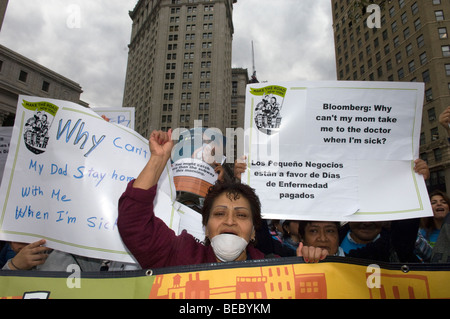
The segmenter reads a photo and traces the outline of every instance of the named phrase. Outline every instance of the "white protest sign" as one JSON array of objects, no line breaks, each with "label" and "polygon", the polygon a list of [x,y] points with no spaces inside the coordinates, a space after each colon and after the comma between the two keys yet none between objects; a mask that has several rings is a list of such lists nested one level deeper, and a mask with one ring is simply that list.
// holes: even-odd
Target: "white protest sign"
[{"label": "white protest sign", "polygon": [[[310,147],[322,149],[326,147],[329,152],[347,154],[345,157],[359,159],[401,160],[411,160],[419,154],[413,154],[413,128],[420,116],[421,108],[417,109],[417,89],[409,86],[399,87],[395,89],[381,88],[366,85],[362,87],[349,87],[345,86],[309,88],[307,92],[306,107],[306,118],[310,119],[309,126],[311,128]],[[364,148],[364,152],[357,151]],[[416,128],[420,128],[420,122]]]},{"label": "white protest sign", "polygon": [[111,123],[116,123],[125,126],[134,130],[135,126],[135,108],[131,107],[124,108],[92,108],[92,110],[101,116],[106,116]]},{"label": "white protest sign", "polygon": [[202,215],[190,208],[178,202],[175,202],[174,205],[175,208],[179,214],[180,221],[179,222],[179,233],[185,230],[195,238],[199,242],[204,243],[205,237],[205,229],[202,223]]},{"label": "white protest sign", "polygon": [[[218,129],[210,128],[204,128],[196,126],[194,129],[176,129],[171,137],[178,141],[175,144],[171,154],[174,183],[177,191],[190,193],[201,197],[205,197],[210,187],[216,182],[218,175],[215,171],[215,163],[222,164],[225,159],[223,155],[224,147],[224,138],[222,134]],[[202,121],[195,121],[197,126]]]},{"label": "white protest sign", "polygon": [[[130,262],[134,261],[122,243],[117,227],[117,209],[118,201],[129,181],[136,177],[148,161],[150,154],[147,140],[132,130],[120,125],[108,123],[91,110],[70,102],[35,97],[19,96],[16,118],[8,157],[0,190],[0,239],[4,240],[24,242],[33,242],[42,238],[46,239],[48,246],[55,249],[96,258]],[[168,165],[158,184],[158,196],[154,213],[177,231],[179,223],[171,204],[175,197],[175,189],[170,175],[171,171]]]},{"label": "white protest sign", "polygon": [[281,219],[324,220],[391,220],[427,216],[431,214],[427,191],[422,177],[414,173],[412,161],[418,157],[418,153],[424,83],[358,82],[289,82],[256,84],[247,86],[245,127],[248,170],[242,180],[255,188],[262,202],[264,218]]},{"label": "white protest sign", "polygon": [[11,127],[0,127],[0,184],[2,179],[4,169],[6,162],[9,150],[11,137],[13,128]]}]

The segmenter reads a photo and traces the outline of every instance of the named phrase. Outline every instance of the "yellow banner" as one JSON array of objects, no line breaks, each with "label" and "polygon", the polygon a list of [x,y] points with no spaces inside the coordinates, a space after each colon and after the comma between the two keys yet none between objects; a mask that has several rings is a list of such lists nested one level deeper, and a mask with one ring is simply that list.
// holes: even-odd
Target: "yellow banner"
[{"label": "yellow banner", "polygon": [[274,94],[280,96],[284,98],[287,90],[287,88],[280,86],[275,85],[272,85],[261,88],[250,88],[250,93],[253,95],[260,96]]},{"label": "yellow banner", "polygon": [[25,100],[23,100],[22,106],[28,110],[41,112],[43,111],[55,116],[59,108],[59,107],[49,102],[44,101],[40,102],[29,102]]},{"label": "yellow banner", "polygon": [[[285,264],[275,264],[271,262],[262,261],[249,263],[233,263],[231,268],[224,268],[223,264],[211,265],[193,267],[178,267],[163,274],[164,269],[135,272],[105,272],[87,275],[81,272],[79,278],[71,273],[49,273],[0,271],[0,299],[9,299],[26,298],[39,296],[54,299],[90,298],[94,299],[102,298],[177,299],[444,299],[450,298],[450,265],[397,265],[379,266],[374,264],[361,265],[339,262],[322,262],[318,264],[293,263]],[[289,261],[298,260],[290,257]]]}]

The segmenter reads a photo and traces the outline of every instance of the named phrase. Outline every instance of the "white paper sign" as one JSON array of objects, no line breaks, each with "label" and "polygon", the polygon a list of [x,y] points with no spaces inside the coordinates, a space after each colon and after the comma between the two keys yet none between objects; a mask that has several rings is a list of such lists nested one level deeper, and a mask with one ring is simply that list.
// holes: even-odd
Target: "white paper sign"
[{"label": "white paper sign", "polygon": [[255,188],[261,199],[264,218],[315,220],[391,220],[427,216],[432,214],[423,177],[414,173],[413,160],[418,158],[419,141],[424,83],[356,82],[340,82],[302,82],[268,83],[249,85],[247,89],[245,126],[248,169],[242,180]]},{"label": "white paper sign", "polygon": [[131,107],[127,107],[125,108],[92,108],[98,115],[102,116],[106,116],[109,120],[109,122],[118,124],[130,128],[134,130],[135,126],[135,108]]},{"label": "white paper sign", "polygon": [[[10,149],[0,190],[0,239],[23,242],[33,242],[42,238],[47,240],[48,246],[55,249],[96,258],[130,262],[134,261],[122,243],[117,227],[117,204],[129,181],[136,178],[150,157],[148,140],[130,129],[120,125],[109,123],[91,110],[69,102],[35,97],[20,96]],[[168,165],[158,185],[160,193],[165,193],[166,196],[158,194],[157,206],[154,212],[177,232],[179,220],[172,208],[172,202],[175,198],[175,190]]]}]

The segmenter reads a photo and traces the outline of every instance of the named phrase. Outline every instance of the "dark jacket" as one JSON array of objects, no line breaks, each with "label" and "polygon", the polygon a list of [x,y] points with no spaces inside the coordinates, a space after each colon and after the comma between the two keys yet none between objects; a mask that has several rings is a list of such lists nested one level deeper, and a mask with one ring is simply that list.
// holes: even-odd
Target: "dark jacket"
[{"label": "dark jacket", "polygon": [[[368,244],[364,247],[350,251],[346,256],[384,262],[420,262],[414,253],[415,243],[419,226],[420,219],[408,219],[406,220],[402,220],[392,221],[389,228],[383,228],[378,239],[374,242]],[[340,228],[340,241],[341,243],[349,230],[349,226],[348,223]]]}]

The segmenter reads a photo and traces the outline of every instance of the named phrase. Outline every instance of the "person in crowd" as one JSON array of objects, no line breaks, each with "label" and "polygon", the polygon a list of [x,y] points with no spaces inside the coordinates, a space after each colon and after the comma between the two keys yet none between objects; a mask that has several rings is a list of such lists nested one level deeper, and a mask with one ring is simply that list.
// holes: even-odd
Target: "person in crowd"
[{"label": "person in crowd", "polygon": [[[275,256],[286,257],[296,256],[296,248],[298,244],[294,248],[284,244],[282,239],[275,239],[272,235],[266,220],[262,220],[261,227],[255,230],[255,237],[254,246],[263,253],[267,258]],[[224,182],[234,182],[241,183],[241,175],[246,171],[247,167],[246,161],[247,157],[243,156],[236,160],[233,167],[229,167],[226,162],[223,166],[215,161],[215,171],[218,175],[217,180]],[[199,205],[190,206],[191,207],[201,213],[201,206]],[[280,224],[280,238],[282,237],[282,228]],[[186,204],[186,200],[182,203]]]},{"label": "person in crowd", "polygon": [[441,230],[438,237],[435,245],[432,251],[431,262],[436,263],[450,263],[450,214],[447,214],[441,226]]},{"label": "person in crowd", "polygon": [[381,231],[383,226],[383,222],[349,222],[344,229],[348,228],[348,229],[341,242],[340,246],[343,250],[345,254],[349,254],[350,250],[355,250],[360,248],[364,248],[367,244],[372,243],[379,239]]},{"label": "person in crowd", "polygon": [[298,247],[300,241],[298,229],[299,229],[299,221],[295,220],[281,220],[280,222],[282,226],[283,235],[282,236],[282,241],[284,245],[293,250],[296,251]]},{"label": "person in crowd", "polygon": [[[124,243],[139,263],[142,268],[175,266],[217,262],[240,261],[251,259],[262,259],[265,255],[251,244],[255,238],[256,229],[261,225],[261,208],[259,199],[252,188],[242,183],[235,183],[217,182],[209,191],[205,198],[202,210],[202,222],[205,228],[206,240],[204,245],[196,241],[193,236],[184,231],[178,236],[153,214],[153,201],[156,195],[157,183],[170,156],[173,145],[171,136],[172,130],[167,132],[157,131],[152,131],[149,141],[151,156],[148,162],[137,178],[129,183],[125,191],[119,199],[118,229]],[[321,248],[309,247],[298,254],[309,260],[316,260],[309,257],[309,253],[326,257]]]},{"label": "person in crowd", "polygon": [[0,269],[2,269],[8,261],[10,259],[14,257],[15,256],[15,252],[12,249],[9,242],[5,241],[0,241]]},{"label": "person in crowd", "polygon": [[[418,260],[414,253],[414,247],[418,226],[419,219],[410,219],[408,220],[396,221],[383,223],[383,225],[389,225],[389,227],[380,227],[382,223],[360,222],[347,223],[341,226],[339,222],[313,221],[300,221],[299,226],[300,241],[299,250],[304,245],[311,247],[317,247],[326,251],[329,256],[352,257],[377,261],[392,262],[417,262]],[[344,240],[349,241],[342,246],[340,242]]]},{"label": "person in crowd", "polygon": [[[339,230],[340,224],[339,222],[317,221],[300,221],[298,230],[301,241],[297,250],[302,250],[311,249],[306,247],[316,247],[321,248],[326,255],[335,256],[344,256],[343,250],[339,246]],[[322,256],[311,252],[307,258],[313,258],[314,263],[324,257]]]},{"label": "person in crowd", "polygon": [[446,193],[439,190],[435,190],[429,195],[433,213],[433,217],[425,217],[420,220],[420,227],[417,236],[415,247],[415,253],[422,263],[431,261],[433,249],[438,238],[445,218],[448,214],[449,210],[449,199]]},{"label": "person in crowd", "polygon": [[43,239],[29,244],[26,243],[10,242],[9,244],[14,254],[6,263],[1,270],[28,270],[51,271],[67,271],[67,267],[70,265],[75,264],[79,266],[81,271],[99,271],[102,263],[102,260],[79,256],[52,249],[45,247],[46,241]]},{"label": "person in crowd", "polygon": [[434,190],[436,191],[431,192],[429,196],[433,212],[433,217],[425,217],[421,219],[421,223],[419,233],[427,240],[431,247],[434,247],[443,223],[444,219],[449,212],[449,208],[450,200],[446,193],[439,190]]},{"label": "person in crowd", "polygon": [[8,260],[2,270],[28,270],[45,263],[48,257],[48,253],[52,250],[48,248],[43,246],[46,241],[44,240],[40,240],[30,244],[12,242],[8,243],[16,255]]},{"label": "person in crowd", "polygon": [[[383,223],[377,222],[355,222],[347,223],[341,227],[339,222],[307,221],[301,221],[299,225],[299,232],[302,244],[311,247],[319,247],[327,251],[328,254],[334,256],[346,256],[380,261],[405,262],[417,262],[418,260],[414,252],[415,242],[419,224],[419,219],[409,219]],[[415,172],[421,175],[426,179],[429,178],[429,171],[428,166],[425,161],[419,159],[415,161]]]},{"label": "person in crowd", "polygon": [[416,239],[419,223],[419,219],[415,219],[399,220],[387,222],[351,222],[342,226],[340,232],[341,246],[345,254],[345,256],[386,262],[417,262],[419,261],[414,252]]},{"label": "person in crowd", "polygon": [[274,219],[270,221],[269,226],[269,232],[273,239],[281,243],[282,243],[282,234],[283,234],[281,225],[280,220],[276,219]]}]

